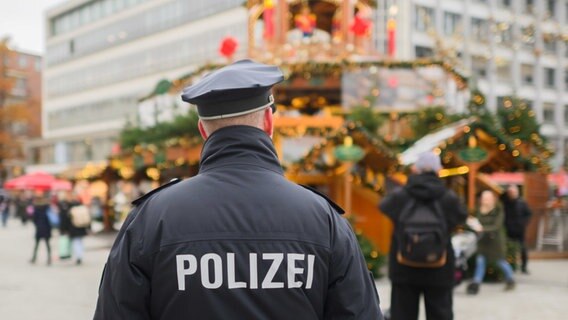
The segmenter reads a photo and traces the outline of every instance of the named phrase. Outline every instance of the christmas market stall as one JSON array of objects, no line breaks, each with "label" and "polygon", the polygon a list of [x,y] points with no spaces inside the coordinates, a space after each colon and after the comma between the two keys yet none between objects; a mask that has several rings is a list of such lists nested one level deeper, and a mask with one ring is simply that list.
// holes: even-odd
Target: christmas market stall
[{"label": "christmas market stall", "polygon": [[[550,169],[546,159],[550,155],[548,150],[543,153],[535,152],[536,149],[523,148],[521,141],[512,138],[482,119],[475,117],[470,117],[448,125],[437,130],[421,138],[411,147],[403,152],[400,157],[402,165],[408,166],[414,163],[418,154],[425,151],[433,151],[441,156],[444,168],[440,175],[449,180],[449,185],[466,200],[468,208],[472,213],[475,207],[477,195],[484,189],[492,189],[497,192],[503,192],[503,189],[489,179],[485,174],[504,172],[521,172],[524,176],[524,194],[534,212],[540,212],[548,200],[547,173]],[[530,242],[535,240],[537,214],[530,225],[527,235]]]}]

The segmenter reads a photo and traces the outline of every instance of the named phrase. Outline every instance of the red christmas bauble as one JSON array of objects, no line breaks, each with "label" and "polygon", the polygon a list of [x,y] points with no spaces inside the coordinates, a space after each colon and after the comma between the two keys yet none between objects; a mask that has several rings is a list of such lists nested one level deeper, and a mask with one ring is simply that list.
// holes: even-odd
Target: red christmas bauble
[{"label": "red christmas bauble", "polygon": [[238,46],[238,42],[236,38],[230,36],[226,36],[221,42],[219,49],[219,53],[223,56],[227,58],[231,58],[235,53]]}]

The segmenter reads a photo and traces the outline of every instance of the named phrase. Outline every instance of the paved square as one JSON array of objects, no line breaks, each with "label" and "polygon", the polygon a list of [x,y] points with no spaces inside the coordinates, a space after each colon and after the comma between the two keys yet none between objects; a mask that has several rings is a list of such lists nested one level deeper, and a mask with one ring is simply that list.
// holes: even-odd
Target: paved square
[{"label": "paved square", "polygon": [[[86,252],[83,265],[77,267],[73,261],[59,261],[55,259],[52,266],[46,266],[46,249],[41,244],[36,265],[28,263],[32,253],[34,229],[32,225],[22,226],[19,221],[10,220],[7,228],[0,228],[0,318],[14,320],[61,320],[92,319],[101,273],[113,239],[112,235],[98,235],[85,238]],[[529,266],[532,274],[527,276],[517,274],[518,287],[513,292],[503,292],[503,284],[484,284],[478,296],[469,296],[465,294],[465,283],[455,290],[455,320],[560,320],[567,319],[568,311],[568,260],[539,260],[530,262]],[[388,308],[390,299],[390,286],[388,280],[382,279],[377,282],[382,308]],[[51,241],[54,257],[57,247],[57,235]]]}]

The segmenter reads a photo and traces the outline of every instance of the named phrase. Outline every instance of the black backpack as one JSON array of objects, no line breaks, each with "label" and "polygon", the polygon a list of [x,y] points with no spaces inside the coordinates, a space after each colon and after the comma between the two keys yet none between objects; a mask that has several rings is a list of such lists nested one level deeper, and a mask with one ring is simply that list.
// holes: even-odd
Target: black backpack
[{"label": "black backpack", "polygon": [[403,265],[420,268],[438,268],[446,265],[447,255],[447,246],[449,239],[449,234],[446,220],[438,199],[427,201],[416,199],[411,197],[408,204],[404,207],[398,219],[397,232],[396,236],[399,246],[398,252],[396,253],[398,262]]}]

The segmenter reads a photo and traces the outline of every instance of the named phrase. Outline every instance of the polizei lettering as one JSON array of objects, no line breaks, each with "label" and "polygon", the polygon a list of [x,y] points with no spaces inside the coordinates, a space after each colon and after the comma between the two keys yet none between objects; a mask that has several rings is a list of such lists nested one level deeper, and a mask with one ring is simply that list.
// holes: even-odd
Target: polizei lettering
[{"label": "polizei lettering", "polygon": [[[191,281],[191,277],[199,272],[202,286],[208,289],[217,289],[224,287],[231,289],[238,289],[243,288],[258,289],[301,288],[312,289],[315,255],[292,253],[250,253],[247,259],[243,257],[239,266],[248,266],[249,281],[236,278],[236,258],[234,253],[227,253],[224,261],[218,253],[207,253],[199,258],[191,254],[182,254],[176,255],[176,263],[178,287],[178,291],[185,291],[187,285],[194,285]],[[270,265],[265,273],[259,275],[259,263],[266,263]],[[285,281],[277,281],[278,278]],[[305,278],[305,282],[299,281]],[[277,278],[279,274],[283,276]]]}]

